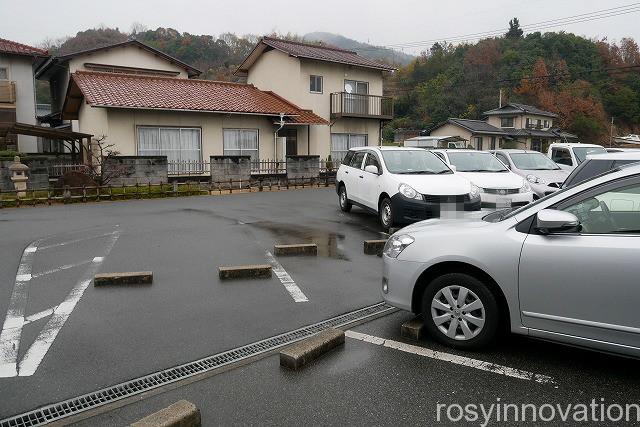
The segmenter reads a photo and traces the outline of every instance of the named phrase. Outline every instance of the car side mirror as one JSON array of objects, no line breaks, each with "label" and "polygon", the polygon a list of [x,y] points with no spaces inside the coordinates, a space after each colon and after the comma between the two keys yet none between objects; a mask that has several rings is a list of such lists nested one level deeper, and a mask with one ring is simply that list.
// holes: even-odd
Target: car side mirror
[{"label": "car side mirror", "polygon": [[457,167],[455,165],[449,164],[451,165],[448,165],[450,169],[454,172],[458,171],[457,170]]},{"label": "car side mirror", "polygon": [[536,230],[543,234],[550,234],[556,232],[566,232],[576,230],[580,225],[579,219],[573,214],[569,212],[552,209],[543,209],[537,213],[535,226]]},{"label": "car side mirror", "polygon": [[364,171],[367,172],[379,175],[379,170],[377,166],[373,165],[366,165]]}]

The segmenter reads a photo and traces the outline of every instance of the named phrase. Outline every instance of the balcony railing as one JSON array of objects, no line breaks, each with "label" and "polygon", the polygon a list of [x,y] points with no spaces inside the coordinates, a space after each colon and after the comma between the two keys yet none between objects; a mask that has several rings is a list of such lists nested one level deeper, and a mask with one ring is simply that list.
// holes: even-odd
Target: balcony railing
[{"label": "balcony railing", "polygon": [[6,80],[0,80],[0,104],[8,104],[13,105],[16,101],[16,95],[15,82]]},{"label": "balcony railing", "polygon": [[393,119],[393,98],[375,95],[357,94],[352,94],[344,92],[331,93],[331,118],[351,117],[356,118],[364,118]]}]

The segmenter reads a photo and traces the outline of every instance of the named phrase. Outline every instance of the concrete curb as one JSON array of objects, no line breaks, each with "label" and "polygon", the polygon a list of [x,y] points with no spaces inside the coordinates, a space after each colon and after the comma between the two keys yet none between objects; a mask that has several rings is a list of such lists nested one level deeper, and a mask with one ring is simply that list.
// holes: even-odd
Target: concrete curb
[{"label": "concrete curb", "polygon": [[408,339],[416,341],[421,340],[424,336],[425,329],[423,320],[421,315],[420,315],[402,324],[401,329],[401,336]]},{"label": "concrete curb", "polygon": [[278,245],[274,245],[274,255],[279,256],[307,255],[308,256],[317,256],[317,245],[312,243],[313,244],[296,244]]},{"label": "concrete curb", "polygon": [[201,417],[200,410],[192,403],[185,400],[181,400],[173,404],[138,421],[131,424],[130,427],[201,427]]},{"label": "concrete curb", "polygon": [[387,240],[364,240],[364,254],[372,255],[376,255],[380,254],[381,255],[385,244],[386,244]]},{"label": "concrete curb", "polygon": [[143,271],[139,272],[104,273],[94,275],[94,286],[109,285],[118,285],[141,284],[151,284],[153,281],[153,273],[150,271]]},{"label": "concrete curb", "polygon": [[260,265],[226,266],[218,267],[219,277],[222,280],[248,278],[272,278],[272,266],[267,264],[258,264]]},{"label": "concrete curb", "polygon": [[298,370],[326,353],[332,349],[344,344],[345,342],[345,333],[341,330],[333,328],[329,328],[311,337],[296,343],[284,349],[280,353],[280,365],[293,370]]}]

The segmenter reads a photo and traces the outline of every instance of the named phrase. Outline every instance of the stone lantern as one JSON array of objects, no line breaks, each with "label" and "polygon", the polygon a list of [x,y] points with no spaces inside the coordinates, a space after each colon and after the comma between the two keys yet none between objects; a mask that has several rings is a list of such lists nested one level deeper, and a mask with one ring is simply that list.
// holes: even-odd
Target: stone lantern
[{"label": "stone lantern", "polygon": [[15,156],[13,163],[9,165],[9,170],[11,174],[10,180],[14,183],[15,188],[17,191],[17,197],[22,198],[26,197],[27,182],[29,178],[28,179],[27,172],[29,171],[29,167],[21,163],[19,156]]}]

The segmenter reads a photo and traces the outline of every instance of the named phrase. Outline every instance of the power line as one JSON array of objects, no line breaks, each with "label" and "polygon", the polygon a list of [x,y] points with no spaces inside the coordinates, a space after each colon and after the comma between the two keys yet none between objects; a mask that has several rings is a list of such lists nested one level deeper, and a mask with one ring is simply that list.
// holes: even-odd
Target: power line
[{"label": "power line", "polygon": [[[543,29],[597,20],[639,12],[640,12],[640,2],[626,5],[580,14],[522,25],[520,28],[526,32],[534,32]],[[360,51],[375,50],[381,48],[397,49],[402,48],[413,48],[425,46],[429,46],[436,42],[460,42],[480,39],[503,34],[508,29],[502,28],[495,30],[441,38],[412,42],[382,45],[368,48],[355,48],[354,50]]]}]

